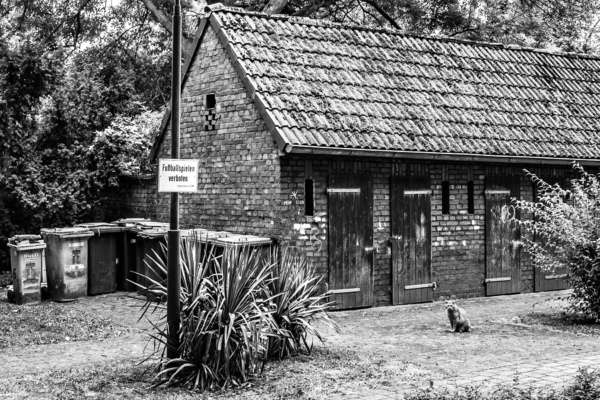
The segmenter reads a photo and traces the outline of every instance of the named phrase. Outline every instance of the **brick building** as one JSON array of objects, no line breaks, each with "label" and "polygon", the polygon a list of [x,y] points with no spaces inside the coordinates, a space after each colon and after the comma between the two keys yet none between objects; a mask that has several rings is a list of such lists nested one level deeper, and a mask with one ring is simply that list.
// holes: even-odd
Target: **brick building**
[{"label": "brick building", "polygon": [[[181,196],[181,225],[270,236],[308,253],[343,308],[422,302],[445,296],[469,297],[561,288],[562,279],[535,271],[527,257],[510,243],[519,235],[507,215],[492,211],[510,203],[510,197],[533,198],[535,189],[524,168],[553,181],[567,180],[573,159],[594,169],[600,160],[600,60],[592,57],[446,39],[409,36],[395,31],[350,26],[284,16],[269,16],[216,5],[208,8],[183,73],[181,109],[181,158],[200,158],[199,193]],[[151,153],[153,160],[170,157],[169,116],[167,112]],[[151,214],[160,220],[169,219],[169,196],[157,193]]]}]

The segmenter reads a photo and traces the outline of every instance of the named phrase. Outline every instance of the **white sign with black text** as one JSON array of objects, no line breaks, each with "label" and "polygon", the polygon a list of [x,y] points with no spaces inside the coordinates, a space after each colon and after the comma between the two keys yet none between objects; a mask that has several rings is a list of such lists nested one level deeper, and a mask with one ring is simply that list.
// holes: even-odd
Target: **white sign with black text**
[{"label": "white sign with black text", "polygon": [[199,159],[160,159],[158,169],[158,192],[175,192],[179,193],[186,192],[197,192],[198,188],[198,181]]}]

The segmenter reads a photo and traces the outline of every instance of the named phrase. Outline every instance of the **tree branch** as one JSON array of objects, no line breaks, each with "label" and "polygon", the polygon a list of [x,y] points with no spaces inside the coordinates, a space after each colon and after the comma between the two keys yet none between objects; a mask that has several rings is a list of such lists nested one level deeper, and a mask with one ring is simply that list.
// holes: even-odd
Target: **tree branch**
[{"label": "tree branch", "polygon": [[381,7],[373,0],[361,0],[363,1],[371,6],[396,29],[401,30],[401,28],[391,16]]},{"label": "tree branch", "polygon": [[262,11],[265,13],[270,14],[279,14],[285,7],[288,4],[288,0],[269,0],[269,3],[264,7]]},{"label": "tree branch", "polygon": [[172,23],[171,18],[162,11],[159,6],[156,5],[153,0],[141,0],[147,9],[161,25],[165,29],[172,35],[173,34],[172,27]]}]

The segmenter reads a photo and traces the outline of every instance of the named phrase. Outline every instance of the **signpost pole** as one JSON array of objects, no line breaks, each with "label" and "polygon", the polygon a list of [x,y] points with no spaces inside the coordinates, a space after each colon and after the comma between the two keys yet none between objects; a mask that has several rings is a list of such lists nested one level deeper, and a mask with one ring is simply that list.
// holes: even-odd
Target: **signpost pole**
[{"label": "signpost pole", "polygon": [[[167,345],[167,359],[179,358],[180,299],[180,246],[181,234],[179,230],[179,192],[172,192],[170,200],[170,229],[168,233],[168,249],[167,304],[168,336]],[[180,159],[180,108],[181,86],[181,11],[180,0],[176,0],[173,12],[173,42],[171,116],[171,158]]]}]

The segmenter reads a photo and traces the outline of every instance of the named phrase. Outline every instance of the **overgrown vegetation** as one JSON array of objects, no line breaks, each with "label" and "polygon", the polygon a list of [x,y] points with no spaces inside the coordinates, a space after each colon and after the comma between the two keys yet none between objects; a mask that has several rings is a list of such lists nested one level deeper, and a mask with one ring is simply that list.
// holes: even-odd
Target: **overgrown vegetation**
[{"label": "overgrown vegetation", "polygon": [[[337,328],[326,312],[330,306],[326,294],[318,294],[320,278],[302,255],[284,252],[280,259],[276,254],[247,246],[221,247],[209,245],[199,237],[181,241],[181,321],[179,359],[167,359],[168,329],[166,318],[162,319],[163,323],[154,326],[155,347],[161,358],[154,386],[188,385],[196,389],[238,387],[263,370],[265,363],[271,358],[283,358],[312,351],[310,335],[321,341],[321,336],[313,324],[317,319],[326,326]],[[165,303],[156,304],[156,299],[167,299],[166,274],[166,248],[163,244],[162,251],[153,258],[146,277],[147,283],[140,292],[148,297],[145,311],[166,311]]]},{"label": "overgrown vegetation", "polygon": [[525,251],[532,255],[533,263],[544,271],[551,273],[566,268],[570,271],[568,280],[574,291],[569,296],[570,311],[581,314],[599,321],[600,315],[600,176],[588,173],[579,164],[574,164],[573,168],[578,177],[571,179],[569,188],[562,187],[558,184],[550,185],[534,174],[528,173],[538,189],[538,201],[515,200],[516,207],[523,213],[531,213],[535,218],[523,219],[517,223],[530,234],[522,236],[521,243]]}]

